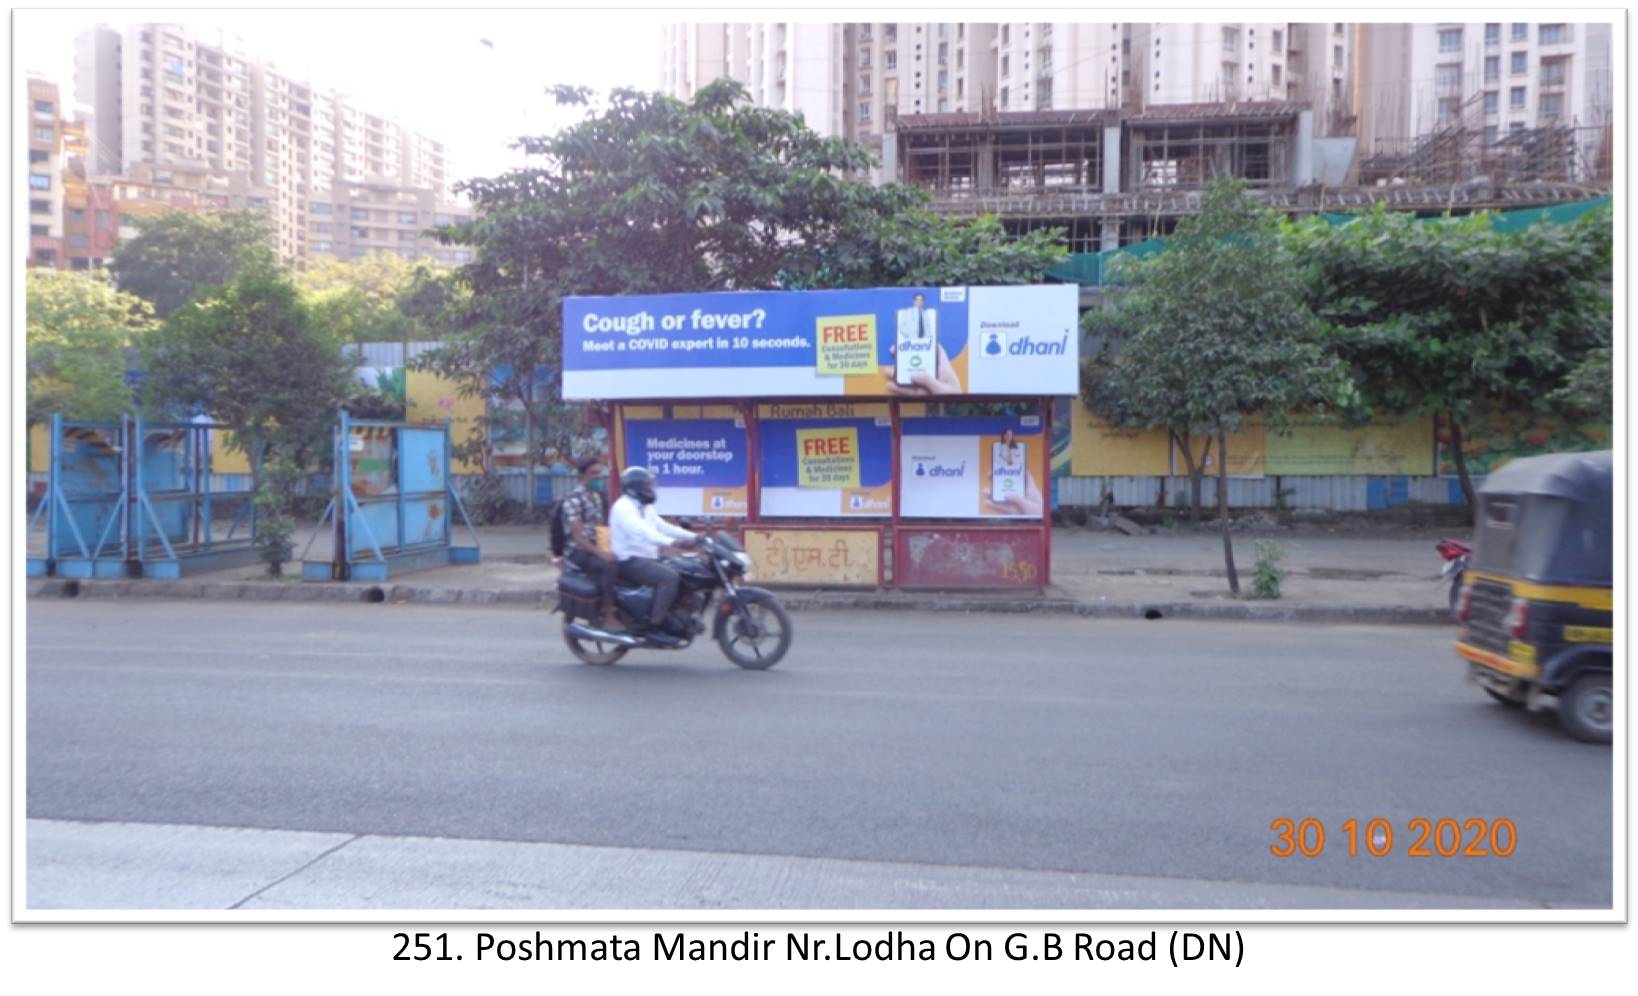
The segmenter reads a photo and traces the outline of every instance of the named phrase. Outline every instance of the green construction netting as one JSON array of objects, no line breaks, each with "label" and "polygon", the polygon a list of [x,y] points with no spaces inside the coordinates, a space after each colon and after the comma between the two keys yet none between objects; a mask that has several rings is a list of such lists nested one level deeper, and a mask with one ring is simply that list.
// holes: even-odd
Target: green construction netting
[{"label": "green construction netting", "polygon": [[[1164,250],[1165,238],[1156,238],[1105,252],[1069,254],[1064,260],[1047,271],[1047,277],[1094,287],[1103,287],[1105,273],[1116,258],[1146,258]],[[1491,214],[1492,228],[1502,232],[1519,232],[1539,223],[1568,224],[1590,212],[1610,205],[1613,197],[1606,196],[1592,199],[1547,207],[1526,209]],[[1332,224],[1346,224],[1355,216],[1346,214],[1323,214],[1323,219]],[[1442,220],[1440,215],[1420,219],[1427,221]]]}]

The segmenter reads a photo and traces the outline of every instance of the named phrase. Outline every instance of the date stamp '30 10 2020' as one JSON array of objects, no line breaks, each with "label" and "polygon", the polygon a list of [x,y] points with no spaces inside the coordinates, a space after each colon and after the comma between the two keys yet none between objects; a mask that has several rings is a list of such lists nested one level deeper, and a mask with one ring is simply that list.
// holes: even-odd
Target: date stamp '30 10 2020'
[{"label": "date stamp '30 10 2020'", "polygon": [[[1378,817],[1362,823],[1355,818],[1345,821],[1340,828],[1348,856],[1387,857],[1395,852],[1396,843],[1403,846],[1403,855],[1416,858],[1508,858],[1517,847],[1517,830],[1512,820],[1505,818],[1491,820],[1472,818],[1464,820],[1419,817],[1407,821],[1402,833],[1396,834],[1392,821]],[[1297,820],[1281,817],[1270,822],[1270,831],[1276,836],[1269,853],[1276,858],[1302,857],[1315,858],[1327,852],[1328,836],[1324,822],[1311,818]]]}]

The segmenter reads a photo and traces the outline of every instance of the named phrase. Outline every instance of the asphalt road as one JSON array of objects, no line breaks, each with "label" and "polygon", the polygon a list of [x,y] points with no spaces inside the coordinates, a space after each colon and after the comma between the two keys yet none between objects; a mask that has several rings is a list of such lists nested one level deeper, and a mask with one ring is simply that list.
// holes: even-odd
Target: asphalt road
[{"label": "asphalt road", "polygon": [[[1463,681],[1445,629],[872,613],[800,614],[792,654],[771,672],[740,672],[706,644],[678,653],[637,653],[611,669],[576,664],[557,639],[554,615],[512,609],[32,600],[27,609],[27,794],[30,906],[587,907],[889,908],[1521,906],[1610,906],[1612,753],[1565,738],[1548,715],[1509,712]],[[1511,857],[1408,857],[1414,818],[1512,820],[1518,839]],[[1329,832],[1321,857],[1272,857],[1271,820],[1319,819]],[[1390,857],[1349,856],[1343,822],[1382,817],[1396,832]]]}]

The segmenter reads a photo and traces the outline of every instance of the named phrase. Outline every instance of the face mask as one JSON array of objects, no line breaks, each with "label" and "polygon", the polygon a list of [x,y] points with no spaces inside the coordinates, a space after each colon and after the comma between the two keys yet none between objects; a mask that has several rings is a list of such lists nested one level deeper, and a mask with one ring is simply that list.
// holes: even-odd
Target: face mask
[{"label": "face mask", "polygon": [[595,492],[602,493],[606,492],[607,488],[607,481],[603,478],[595,478],[588,482],[588,487]]}]

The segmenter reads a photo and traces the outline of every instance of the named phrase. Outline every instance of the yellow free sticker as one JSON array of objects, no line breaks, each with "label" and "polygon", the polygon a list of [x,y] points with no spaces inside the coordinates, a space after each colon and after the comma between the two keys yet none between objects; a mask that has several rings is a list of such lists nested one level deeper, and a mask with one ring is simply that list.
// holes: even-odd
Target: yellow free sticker
[{"label": "yellow free sticker", "polygon": [[796,431],[799,461],[799,487],[827,489],[860,488],[860,461],[858,449],[858,435],[856,427],[828,427],[811,429],[800,429]]},{"label": "yellow free sticker", "polygon": [[878,372],[876,317],[872,314],[861,315],[821,317],[815,322],[818,346],[817,372],[822,375],[853,375],[870,374]]}]

